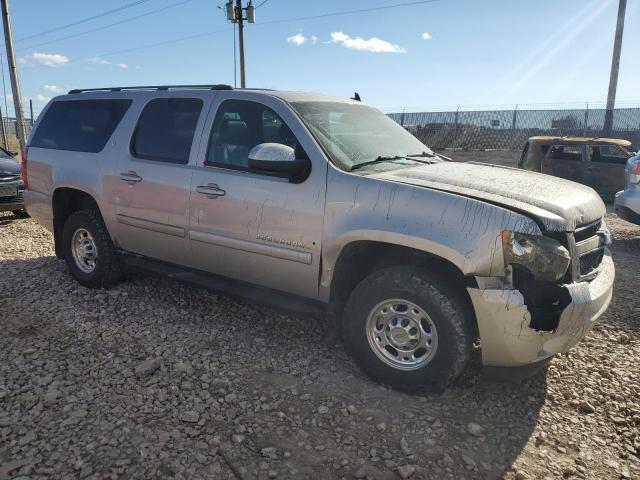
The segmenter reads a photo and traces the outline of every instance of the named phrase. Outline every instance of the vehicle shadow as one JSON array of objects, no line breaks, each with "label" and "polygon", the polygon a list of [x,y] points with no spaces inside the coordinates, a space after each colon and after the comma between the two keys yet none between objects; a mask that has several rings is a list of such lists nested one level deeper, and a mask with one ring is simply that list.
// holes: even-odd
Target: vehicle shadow
[{"label": "vehicle shadow", "polygon": [[[396,466],[409,463],[417,466],[420,478],[497,478],[505,475],[530,441],[547,396],[547,378],[544,372],[522,382],[498,383],[481,377],[478,352],[460,379],[442,393],[405,393],[376,384],[359,371],[343,347],[337,346],[326,333],[331,326],[324,318],[292,315],[215,294],[169,279],[137,274],[109,291],[88,290],[77,285],[69,276],[63,262],[50,256],[32,259],[0,261],[0,306],[7,312],[21,313],[0,320],[4,333],[0,345],[19,357],[23,339],[33,346],[41,336],[54,343],[56,335],[77,339],[78,344],[64,355],[74,355],[74,348],[87,349],[94,355],[116,355],[123,363],[138,364],[147,344],[162,345],[163,362],[169,366],[183,360],[186,348],[194,358],[206,351],[215,368],[236,379],[235,389],[249,399],[257,392],[266,397],[277,395],[279,408],[292,423],[288,428],[269,429],[255,436],[255,441],[296,452],[299,442],[323,446],[314,455],[301,453],[283,461],[300,473],[299,478],[351,478],[356,471],[330,468],[339,458],[349,459],[347,469],[359,464],[371,478],[397,478]],[[88,377],[82,388],[103,392],[110,381],[108,372],[96,379]],[[232,421],[215,425],[216,434],[230,437],[237,427]],[[176,416],[166,415],[147,428],[171,429]],[[267,409],[252,413],[252,422],[269,424],[272,413]],[[163,371],[163,382],[179,384],[182,380],[170,371]],[[247,352],[255,350],[261,361],[248,363]],[[320,405],[330,405],[330,416],[317,414]],[[199,390],[190,394],[204,398],[216,391]],[[144,385],[131,384],[132,394],[141,394]],[[205,429],[191,440],[209,440]],[[103,400],[116,406],[120,396]],[[37,283],[39,296],[34,298],[32,290]],[[241,445],[231,445],[240,452]]]},{"label": "vehicle shadow", "polygon": [[0,226],[11,224],[13,222],[23,220],[24,218],[16,215],[11,212],[0,212]]}]

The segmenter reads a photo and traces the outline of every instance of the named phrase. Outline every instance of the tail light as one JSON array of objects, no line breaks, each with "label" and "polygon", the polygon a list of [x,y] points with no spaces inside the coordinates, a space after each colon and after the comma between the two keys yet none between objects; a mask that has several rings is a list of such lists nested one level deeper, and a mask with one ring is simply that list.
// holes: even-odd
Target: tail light
[{"label": "tail light", "polygon": [[22,168],[22,177],[25,189],[29,189],[29,187],[27,171],[28,151],[29,147],[25,146],[22,156],[21,164]]}]

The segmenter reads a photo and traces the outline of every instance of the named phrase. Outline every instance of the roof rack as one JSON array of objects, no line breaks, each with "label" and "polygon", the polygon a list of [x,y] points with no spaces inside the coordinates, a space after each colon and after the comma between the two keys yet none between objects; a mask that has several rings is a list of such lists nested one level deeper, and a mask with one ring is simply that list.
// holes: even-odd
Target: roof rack
[{"label": "roof rack", "polygon": [[195,89],[218,90],[231,90],[234,88],[229,85],[223,84],[215,84],[213,85],[175,85],[153,86],[142,86],[120,87],[107,87],[101,88],[79,89],[73,89],[68,92],[70,94],[74,94],[86,92],[101,91],[119,92],[133,90],[151,90],[164,91],[176,89]]}]

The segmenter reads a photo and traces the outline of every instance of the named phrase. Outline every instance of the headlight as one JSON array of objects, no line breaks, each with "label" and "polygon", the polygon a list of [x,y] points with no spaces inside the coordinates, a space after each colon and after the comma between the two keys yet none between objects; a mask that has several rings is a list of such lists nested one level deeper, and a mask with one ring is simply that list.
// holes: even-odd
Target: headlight
[{"label": "headlight", "polygon": [[572,259],[567,249],[556,240],[544,236],[527,234],[505,230],[502,234],[502,242],[505,265],[518,265],[529,271],[537,281],[557,281],[564,277]]}]

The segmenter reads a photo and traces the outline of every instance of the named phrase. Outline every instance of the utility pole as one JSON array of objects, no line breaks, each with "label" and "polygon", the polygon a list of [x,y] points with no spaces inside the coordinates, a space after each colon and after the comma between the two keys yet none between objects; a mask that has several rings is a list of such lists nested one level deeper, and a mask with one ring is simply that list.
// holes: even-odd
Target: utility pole
[{"label": "utility pole", "polygon": [[238,23],[239,44],[240,66],[240,72],[241,88],[246,88],[246,76],[245,65],[244,42],[244,28],[243,21],[242,0],[236,0],[236,16]]},{"label": "utility pole", "polygon": [[10,17],[9,13],[8,0],[0,0],[1,2],[4,31],[9,70],[12,87],[12,93],[14,104],[16,120],[16,133],[20,148],[20,153],[23,154],[26,146],[25,127],[22,103],[22,98],[20,88],[13,42]]},{"label": "utility pole", "polygon": [[611,136],[613,128],[613,118],[618,79],[622,41],[626,8],[626,0],[619,0],[619,5],[614,45],[609,86],[604,124],[603,129],[603,136]]},{"label": "utility pole", "polygon": [[8,141],[5,127],[5,123],[4,118],[2,115],[2,110],[0,106],[0,131],[2,135],[3,143],[3,145],[5,149],[9,149]]},{"label": "utility pole", "polygon": [[[235,6],[233,0],[229,0],[226,5],[227,19],[233,23],[238,23],[239,48],[240,64],[240,78],[241,88],[246,88],[245,54],[244,49],[244,21],[251,23],[255,23],[255,8],[250,0],[246,8],[242,8],[242,0],[235,0]],[[234,63],[235,61],[235,51],[234,53]],[[244,14],[246,11],[246,18]]]},{"label": "utility pole", "polygon": [[32,99],[29,99],[30,115],[30,127],[33,127],[34,123],[34,119],[33,104]]}]

